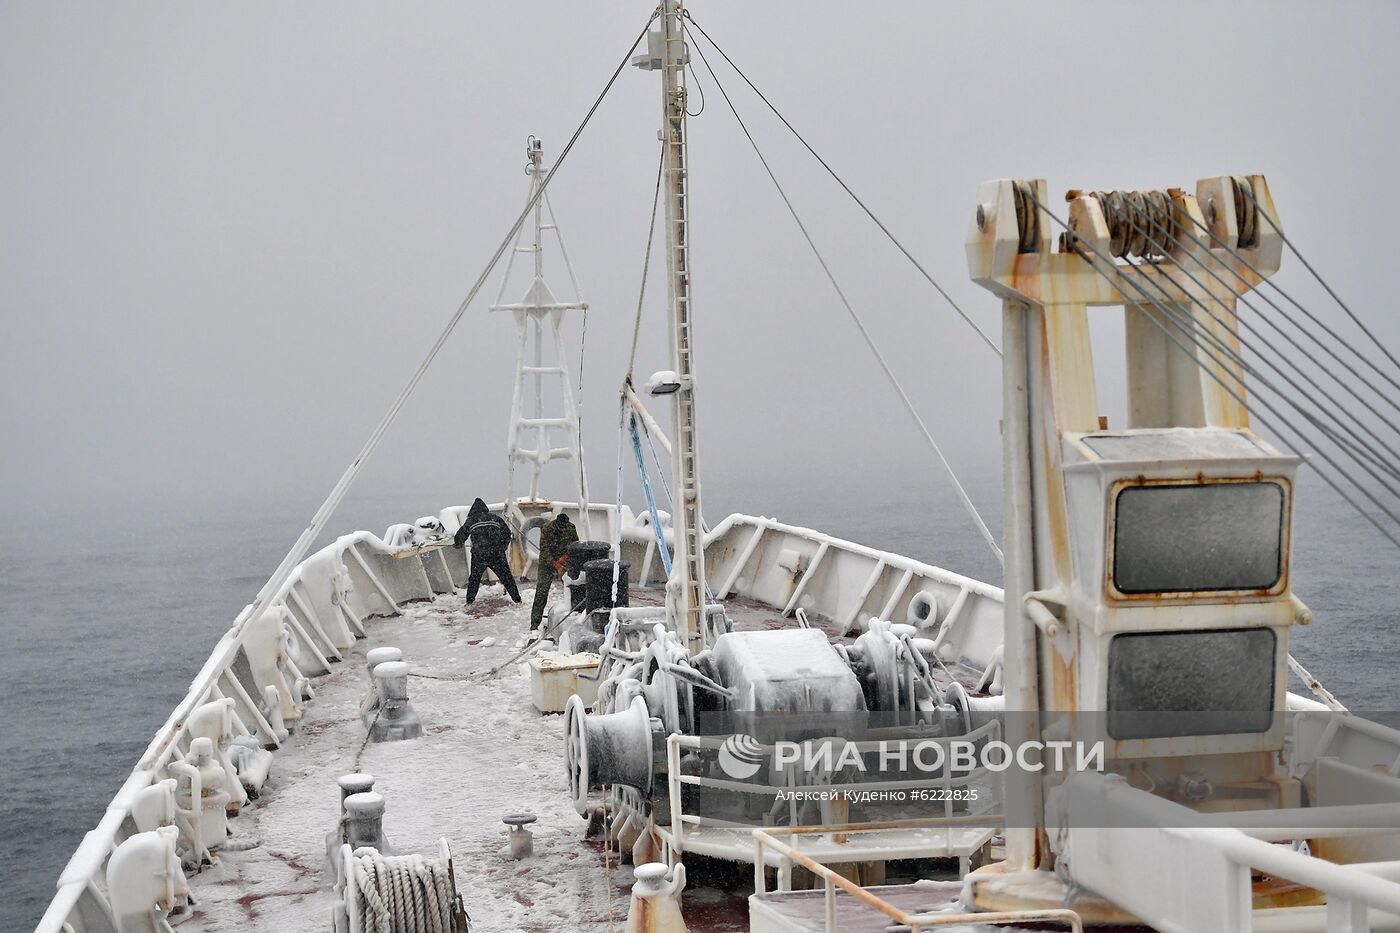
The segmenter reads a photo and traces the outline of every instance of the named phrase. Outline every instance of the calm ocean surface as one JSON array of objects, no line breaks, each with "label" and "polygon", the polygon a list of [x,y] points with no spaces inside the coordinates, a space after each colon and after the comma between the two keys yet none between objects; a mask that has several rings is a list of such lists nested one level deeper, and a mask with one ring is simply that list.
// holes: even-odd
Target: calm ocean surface
[{"label": "calm ocean surface", "polygon": [[[0,712],[4,719],[0,767],[0,824],[5,830],[3,869],[0,873],[0,930],[30,930],[40,917],[67,858],[90,829],[235,615],[250,599],[294,540],[312,509],[238,505],[189,511],[48,515],[46,519],[72,530],[57,537],[60,547],[12,531],[0,545]],[[1356,709],[1400,710],[1400,642],[1395,633],[1395,572],[1400,554],[1310,476],[1302,483],[1295,534],[1293,587],[1317,614],[1313,626],[1294,630],[1293,653],[1346,703]],[[1000,584],[999,568],[936,475],[929,475],[875,489],[868,476],[852,484],[808,474],[766,487],[712,474],[705,491],[711,520],[733,511],[763,514],[904,554]],[[361,527],[382,535],[385,526],[472,499],[475,489],[434,501],[413,497],[351,498],[331,524],[338,534]],[[971,477],[970,491],[994,529],[999,529],[999,475],[991,470]]]}]

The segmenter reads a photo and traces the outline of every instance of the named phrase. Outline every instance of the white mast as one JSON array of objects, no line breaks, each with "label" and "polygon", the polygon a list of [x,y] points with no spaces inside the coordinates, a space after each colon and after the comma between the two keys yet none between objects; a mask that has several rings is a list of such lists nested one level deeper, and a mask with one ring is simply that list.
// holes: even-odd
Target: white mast
[{"label": "white mast", "polygon": [[[560,327],[565,311],[588,311],[588,302],[584,301],[546,195],[537,198],[533,212],[533,241],[523,247],[518,237],[492,311],[511,311],[518,330],[517,364],[508,437],[507,513],[519,528],[526,520],[515,487],[515,464],[529,464],[530,480],[526,503],[541,506],[540,479],[544,464],[556,459],[571,460],[580,510],[581,530],[586,538],[589,534],[587,482],[583,464],[578,412]],[[543,232],[554,231],[574,293],[573,301],[558,301],[543,277]],[[532,253],[533,262],[532,279],[522,299],[515,304],[500,303],[510,279],[514,256],[518,253]],[[531,135],[527,143],[527,173],[531,178],[528,198],[535,198],[546,174],[541,141]],[[545,416],[546,377],[557,378],[562,416]],[[547,320],[552,338],[552,359],[546,360],[544,325]],[[563,446],[555,446],[556,432],[562,432]],[[534,446],[525,447],[527,432]]]},{"label": "white mast", "polygon": [[672,472],[678,514],[673,516],[675,559],[670,583],[676,588],[675,630],[692,652],[702,648],[702,614],[705,603],[703,538],[697,438],[695,427],[695,377],[692,321],[687,187],[686,96],[684,69],[689,57],[682,33],[683,0],[662,0],[659,33],[650,33],[648,51],[632,62],[643,69],[662,71],[663,110],[664,180],[666,192],[666,242],[673,372],[658,374],[651,388],[652,395],[670,394],[673,400],[674,432]]}]

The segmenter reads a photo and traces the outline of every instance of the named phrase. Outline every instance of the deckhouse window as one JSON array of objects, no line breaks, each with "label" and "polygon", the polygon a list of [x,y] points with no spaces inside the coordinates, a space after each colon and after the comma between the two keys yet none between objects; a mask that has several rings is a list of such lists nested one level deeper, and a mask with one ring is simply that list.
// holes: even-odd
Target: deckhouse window
[{"label": "deckhouse window", "polygon": [[1283,537],[1286,499],[1282,485],[1273,481],[1142,485],[1123,488],[1116,497],[1112,573],[1113,586],[1123,594],[1264,590],[1277,585],[1283,572]]}]

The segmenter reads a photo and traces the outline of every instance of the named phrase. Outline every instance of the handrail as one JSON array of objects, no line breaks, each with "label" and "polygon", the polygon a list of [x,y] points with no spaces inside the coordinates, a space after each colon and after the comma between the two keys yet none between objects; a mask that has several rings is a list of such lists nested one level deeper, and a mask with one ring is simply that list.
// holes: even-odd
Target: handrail
[{"label": "handrail", "polygon": [[[243,608],[219,640],[166,721],[155,733],[132,772],[106,808],[100,823],[86,834],[60,874],[56,892],[37,927],[35,933],[64,933],[66,927],[84,931],[78,918],[88,907],[104,911],[103,896],[97,885],[103,865],[113,849],[133,797],[159,777],[158,771],[179,754],[179,747],[187,732],[187,720],[197,708],[226,691],[220,681],[228,675],[244,644],[252,605]],[[706,536],[707,545],[733,528],[743,527],[797,534],[818,541],[827,540],[853,553],[878,559],[882,557],[892,566],[903,567],[991,598],[1000,598],[1001,591],[996,587],[906,558],[766,518],[735,514],[727,517]],[[359,531],[338,538],[297,565],[265,607],[269,609],[285,602],[294,585],[302,581],[307,562],[332,549],[355,558],[358,568],[369,575],[371,589],[396,610],[403,598],[386,590],[389,581],[380,579],[361,555],[361,548],[394,556],[404,548],[390,548],[374,533]],[[265,724],[245,717],[249,701],[259,703],[260,696],[234,696],[242,723],[250,733],[263,735]],[[589,511],[606,513],[611,523],[619,523],[632,513],[625,508],[619,517],[611,505],[593,504]],[[467,507],[454,505],[438,513],[445,524],[459,523]],[[420,557],[441,549],[431,546],[406,549]],[[575,503],[559,502],[558,507],[577,508]],[[315,644],[302,640],[303,647],[315,651]]]},{"label": "handrail", "polygon": [[[36,928],[36,933],[59,933],[72,928],[70,923],[85,894],[89,894],[106,860],[117,843],[117,837],[134,796],[158,778],[158,772],[178,756],[180,743],[187,736],[189,716],[198,708],[213,699],[223,677],[229,675],[245,640],[251,603],[237,615],[191,682],[189,689],[154,736],[121,788],[108,805],[98,826],[86,834],[60,874],[56,893]],[[266,608],[271,609],[285,602],[294,585],[301,581],[306,564],[330,549],[346,554],[359,546],[367,546],[388,553],[394,552],[372,533],[362,531],[340,537],[296,566]],[[249,732],[257,732],[256,726],[244,723]]]},{"label": "handrail", "polygon": [[[1023,922],[1047,922],[1067,924],[1074,933],[1083,933],[1083,921],[1077,912],[1066,908],[987,912],[965,912],[954,914],[928,913],[910,914],[835,871],[775,838],[783,830],[775,829],[754,829],[755,851],[755,896],[766,894],[765,861],[764,850],[771,847],[786,863],[799,865],[823,880],[826,906],[824,930],[828,933],[836,933],[835,890],[840,888],[865,904],[891,918],[896,923],[908,926],[916,933],[925,929],[948,926],[972,924],[995,925]],[[869,828],[861,823],[815,828],[791,828],[791,831],[858,832]]]},{"label": "handrail", "polygon": [[[682,784],[725,789],[741,793],[773,795],[799,790],[807,793],[879,791],[899,789],[915,790],[932,787],[946,788],[963,787],[992,772],[982,765],[955,777],[946,765],[938,775],[925,778],[835,784],[775,785],[715,777],[703,777],[681,773],[680,748],[703,748],[721,745],[723,738],[673,733],[667,737],[667,776],[671,818],[670,845],[678,852],[685,852],[685,824],[721,826],[738,830],[750,828],[743,824],[729,824],[682,811]],[[1005,821],[1003,815],[992,808],[959,816],[952,813],[953,800],[950,792],[941,802],[944,813],[940,816],[888,821],[871,821],[853,824],[866,830],[902,828],[913,826],[999,826]],[[993,719],[965,736],[917,736],[892,741],[942,743],[1000,737],[1000,723]],[[892,739],[849,743],[859,751],[878,751]],[[774,833],[823,832],[820,828],[791,826],[786,828],[769,827]],[[770,749],[774,746],[758,745],[758,749]],[[994,808],[998,801],[992,800],[988,805]]]}]

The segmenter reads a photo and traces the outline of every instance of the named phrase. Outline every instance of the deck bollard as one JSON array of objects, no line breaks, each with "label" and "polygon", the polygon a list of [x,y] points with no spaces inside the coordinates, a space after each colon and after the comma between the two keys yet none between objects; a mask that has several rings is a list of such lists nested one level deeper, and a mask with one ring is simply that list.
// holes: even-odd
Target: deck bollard
[{"label": "deck bollard", "polygon": [[382,820],[385,808],[384,796],[372,791],[350,794],[344,801],[346,842],[355,850],[364,847],[374,848],[384,854],[388,854],[383,834]]},{"label": "deck bollard", "polygon": [[380,704],[370,725],[369,742],[397,741],[419,737],[423,734],[422,723],[408,700],[408,665],[402,661],[384,661],[376,666],[373,671]]},{"label": "deck bollard", "polygon": [[627,933],[686,933],[687,928],[682,916],[679,899],[685,884],[685,869],[681,863],[670,869],[664,864],[655,862],[637,866],[634,872],[635,878],[626,929]]}]

